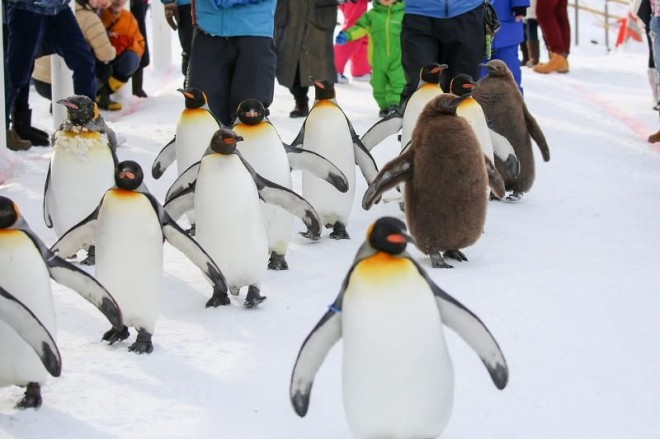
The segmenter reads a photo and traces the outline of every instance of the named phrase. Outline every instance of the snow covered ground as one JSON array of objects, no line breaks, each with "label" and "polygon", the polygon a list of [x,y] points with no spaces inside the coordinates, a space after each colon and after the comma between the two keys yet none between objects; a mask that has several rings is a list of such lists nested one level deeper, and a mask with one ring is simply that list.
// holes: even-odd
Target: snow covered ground
[{"label": "snow covered ground", "polygon": [[[660,354],[660,289],[658,276],[660,239],[660,148],[647,144],[646,137],[660,127],[646,79],[646,47],[638,42],[612,54],[583,38],[570,57],[571,73],[545,76],[524,70],[525,101],[547,135],[552,161],[543,163],[536,149],[537,177],[534,187],[520,202],[491,202],[484,236],[465,252],[470,262],[457,263],[453,270],[431,269],[429,259],[411,248],[439,285],[482,318],[498,341],[510,366],[510,383],[502,392],[495,388],[477,356],[454,334],[447,331],[456,374],[454,413],[442,438],[652,439],[660,432]],[[177,251],[166,244],[163,306],[154,337],[155,351],[141,357],[126,351],[129,341],[108,347],[99,341],[109,323],[74,292],[53,283],[58,324],[58,343],[63,359],[63,376],[49,379],[43,389],[44,404],[38,411],[13,409],[23,392],[19,387],[0,388],[0,438],[291,438],[333,439],[350,437],[341,401],[341,342],[331,351],[316,378],[308,416],[297,418],[288,400],[289,377],[300,345],[335,296],[370,223],[384,215],[402,217],[395,203],[380,204],[365,212],[358,204],[367,185],[359,175],[357,194],[348,229],[352,239],[337,242],[325,236],[315,244],[295,234],[288,253],[289,272],[268,272],[262,291],[269,299],[254,311],[242,308],[244,293],[228,307],[204,309],[211,290],[199,271]],[[161,147],[171,138],[184,99],[175,90],[182,84],[178,65],[166,71],[147,71],[145,101],[126,95],[124,111],[104,114],[108,123],[127,141],[118,151],[119,159],[134,159],[148,170]],[[12,177],[0,185],[0,194],[15,199],[32,228],[49,245],[55,241],[54,232],[44,226],[41,208],[43,188],[51,149],[35,147],[26,152],[10,153],[15,165]],[[376,121],[377,110],[367,83],[356,82],[338,86],[338,100],[360,134]],[[287,118],[294,103],[287,90],[278,86],[270,117],[285,142],[293,140],[303,120]],[[31,98],[36,126],[50,129],[48,103],[34,94]],[[174,166],[157,182],[147,172],[146,183],[160,201],[175,177]],[[381,166],[398,151],[398,144],[393,137],[372,151]],[[300,173],[294,173],[294,187],[300,188]],[[297,220],[294,231],[305,230]]]}]

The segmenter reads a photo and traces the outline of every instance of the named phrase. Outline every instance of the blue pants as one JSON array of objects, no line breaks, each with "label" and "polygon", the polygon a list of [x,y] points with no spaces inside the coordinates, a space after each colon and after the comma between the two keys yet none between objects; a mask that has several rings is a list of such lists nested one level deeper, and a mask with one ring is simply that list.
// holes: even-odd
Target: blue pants
[{"label": "blue pants", "polygon": [[[505,62],[513,74],[513,76],[522,93],[523,90],[521,84],[521,62],[518,56],[518,44],[507,46],[500,48],[494,49],[492,55],[491,59],[498,59]],[[487,72],[485,68],[482,68],[480,74],[481,77],[485,76]],[[488,60],[484,60],[485,64]]]},{"label": "blue pants", "polygon": [[112,76],[123,82],[127,82],[130,78],[140,66],[141,60],[137,53],[131,50],[127,50],[118,56],[111,62],[112,68]]},{"label": "blue pants", "polygon": [[7,23],[9,34],[8,48],[6,53],[7,69],[7,80],[6,117],[10,115],[17,95],[23,87],[28,87],[34,60],[40,53],[42,44],[47,44],[56,53],[62,56],[68,68],[73,71],[74,93],[95,99],[95,58],[88,44],[85,40],[72,10],[67,8],[58,14],[49,16],[15,8],[10,2],[7,6]]}]

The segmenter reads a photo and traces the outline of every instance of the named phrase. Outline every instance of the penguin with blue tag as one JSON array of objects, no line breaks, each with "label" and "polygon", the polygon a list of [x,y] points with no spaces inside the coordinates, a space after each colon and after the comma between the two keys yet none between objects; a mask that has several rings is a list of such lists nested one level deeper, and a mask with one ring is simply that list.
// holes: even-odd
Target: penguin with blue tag
[{"label": "penguin with blue tag", "polygon": [[[58,238],[88,215],[98,204],[105,191],[114,184],[114,168],[117,162],[115,151],[116,143],[114,132],[105,125],[96,103],[86,96],[75,95],[57,102],[67,108],[67,118],[53,134],[51,142],[53,149],[45,184],[43,205],[44,219],[47,226],[53,228]],[[94,247],[87,248],[88,256],[80,263],[87,265],[94,265]],[[68,258],[74,255],[61,255]]]},{"label": "penguin with blue tag", "polygon": [[357,135],[350,121],[337,102],[334,85],[331,81],[312,79],[315,90],[315,102],[291,146],[298,147],[321,155],[334,164],[343,172],[348,181],[348,192],[341,193],[328,186],[326,182],[312,175],[302,174],[302,196],[311,203],[319,214],[325,228],[332,228],[331,239],[350,239],[346,227],[352,209],[355,192],[355,165],[357,164],[368,184],[374,179],[378,171],[374,160]]},{"label": "penguin with blue tag", "polygon": [[227,294],[227,285],[222,272],[201,246],[179,227],[150,192],[143,181],[143,172],[139,164],[133,161],[123,161],[117,165],[115,173],[115,185],[107,191],[97,208],[83,221],[69,231],[51,247],[53,251],[68,253],[91,243],[96,244],[96,276],[113,294],[123,312],[124,324],[122,328],[111,328],[102,338],[111,344],[128,338],[130,325],[138,330],[136,341],[128,350],[140,354],[153,352],[152,338],[159,312],[163,272],[163,241],[165,240],[181,252],[202,271],[213,287],[214,292]]},{"label": "penguin with blue tag", "polygon": [[368,229],[366,241],[360,248],[343,282],[337,298],[303,342],[293,369],[290,385],[290,399],[296,413],[303,418],[308,411],[314,378],[328,352],[339,340],[343,340],[342,388],[345,414],[351,431],[356,438],[433,438],[441,434],[448,422],[452,411],[454,387],[453,367],[443,329],[443,324],[455,331],[477,354],[487,369],[497,389],[505,389],[509,374],[507,364],[498,344],[484,324],[477,316],[438,286],[406,250],[407,243],[414,243],[402,221],[391,217],[382,217]]},{"label": "penguin with blue tag", "polygon": [[115,300],[95,278],[51,252],[48,248],[31,229],[20,213],[18,206],[9,198],[0,195],[0,359],[0,386],[16,385],[26,387],[24,398],[18,404],[19,408],[37,407],[41,405],[41,387],[45,382],[47,375],[59,376],[61,368],[61,359],[55,344],[56,330],[56,318],[50,279],[75,291],[101,311],[115,328],[123,327],[122,314]]},{"label": "penguin with blue tag", "polygon": [[[240,103],[237,112],[237,120],[231,129],[244,139],[237,144],[237,148],[248,163],[263,177],[288,189],[292,189],[291,170],[305,171],[331,184],[338,191],[344,193],[348,191],[348,181],[340,169],[320,155],[310,151],[284,144],[276,129],[267,118],[267,111],[260,100],[248,99]],[[267,230],[269,251],[268,269],[285,270],[289,267],[285,256],[291,236],[293,218],[289,213],[279,207],[263,203],[262,209]]]},{"label": "penguin with blue tag", "polygon": [[[175,221],[186,212],[195,209],[197,223],[196,239],[223,271],[230,292],[237,296],[241,287],[248,286],[244,307],[251,308],[257,306],[267,298],[260,293],[260,284],[266,272],[269,253],[266,228],[260,202],[274,204],[301,218],[307,227],[306,236],[317,241],[320,236],[320,219],[313,207],[304,199],[289,189],[268,180],[257,173],[237,149],[237,143],[243,139],[230,129],[220,129],[214,135],[207,151],[201,161],[192,166],[177,179],[166,195],[165,209]],[[225,291],[215,290],[206,307],[227,305],[231,302]]]}]

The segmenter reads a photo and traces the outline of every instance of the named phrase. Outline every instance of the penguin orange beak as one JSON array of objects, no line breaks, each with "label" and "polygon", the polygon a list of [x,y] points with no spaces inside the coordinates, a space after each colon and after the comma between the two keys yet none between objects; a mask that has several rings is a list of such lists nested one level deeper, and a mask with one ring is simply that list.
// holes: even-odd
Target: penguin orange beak
[{"label": "penguin orange beak", "polygon": [[325,87],[323,83],[319,80],[310,75],[309,78],[309,80],[315,84],[315,86],[316,86],[322,89],[325,89]]},{"label": "penguin orange beak", "polygon": [[435,74],[441,72],[449,67],[448,66],[447,64],[442,64],[436,67],[431,70],[431,73]]},{"label": "penguin orange beak", "polygon": [[177,91],[178,91],[184,95],[186,97],[192,99],[196,98],[195,97],[192,93],[187,92],[183,89],[177,89]]},{"label": "penguin orange beak", "polygon": [[136,176],[135,173],[128,171],[121,171],[119,175],[120,178],[126,178],[130,180],[134,180]]},{"label": "penguin orange beak", "polygon": [[247,112],[246,111],[245,115],[252,118],[257,117],[259,116],[259,112],[258,112],[255,110],[251,110]]},{"label": "penguin orange beak", "polygon": [[413,244],[416,244],[415,240],[410,235],[400,232],[402,233],[392,234],[388,235],[386,238],[387,241],[394,244],[404,244],[409,242]]},{"label": "penguin orange beak", "polygon": [[65,106],[70,109],[74,110],[78,110],[79,108],[76,104],[65,99],[62,99],[57,101],[58,104],[61,104]]}]

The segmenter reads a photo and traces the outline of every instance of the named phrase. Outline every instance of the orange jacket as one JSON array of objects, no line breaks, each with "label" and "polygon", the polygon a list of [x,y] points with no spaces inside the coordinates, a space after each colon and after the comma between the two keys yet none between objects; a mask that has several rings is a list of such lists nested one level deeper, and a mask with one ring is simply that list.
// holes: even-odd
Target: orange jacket
[{"label": "orange jacket", "polygon": [[141,58],[145,50],[145,41],[143,36],[140,32],[137,21],[133,15],[129,10],[123,9],[115,16],[109,7],[103,10],[101,17],[102,21],[112,40],[112,34],[124,35],[133,39],[132,45],[127,48],[133,51],[135,51]]}]

